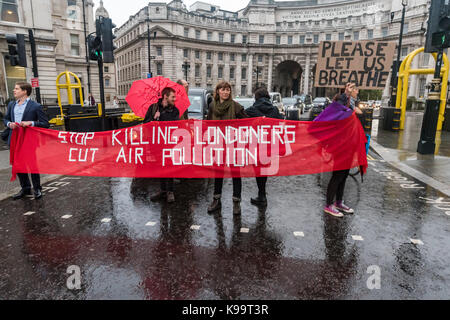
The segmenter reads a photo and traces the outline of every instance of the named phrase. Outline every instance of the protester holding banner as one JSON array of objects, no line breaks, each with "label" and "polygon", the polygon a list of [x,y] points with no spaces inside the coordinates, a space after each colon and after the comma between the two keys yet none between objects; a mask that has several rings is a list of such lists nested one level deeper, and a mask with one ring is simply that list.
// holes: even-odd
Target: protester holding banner
[{"label": "protester holding banner", "polygon": [[[163,89],[161,93],[161,98],[155,103],[150,106],[145,116],[144,123],[152,121],[173,121],[180,120],[179,111],[175,106],[175,102],[176,98],[174,89],[168,87]],[[151,201],[156,201],[166,198],[168,203],[172,203],[175,201],[174,192],[174,178],[160,178],[160,184],[161,188],[159,192],[151,197]]]},{"label": "protester holding banner", "polygon": [[[278,108],[274,107],[270,99],[270,95],[266,88],[262,87],[255,90],[255,103],[245,111],[249,117],[265,117],[279,119],[284,119],[279,112]],[[266,189],[267,177],[256,177],[256,180],[258,188],[258,196],[255,198],[251,198],[251,203],[255,205],[267,205]]]},{"label": "protester holding banner", "polygon": [[[214,92],[214,100],[210,103],[207,120],[227,120],[249,118],[241,105],[232,99],[231,84],[225,81],[221,81],[217,85]],[[208,208],[208,212],[211,213],[221,208],[221,196],[223,184],[223,178],[215,178],[213,201]],[[240,177],[238,178],[233,178],[233,214],[238,215],[241,213],[241,209],[240,205],[241,199],[242,181]]]},{"label": "protester holding banner", "polygon": [[[14,92],[14,96],[16,100],[11,102],[8,106],[7,113],[4,119],[5,125],[9,128],[8,145],[11,143],[12,130],[18,130],[19,127],[37,127],[48,128],[49,126],[48,118],[40,104],[31,100],[30,96],[32,92],[32,88],[31,84],[24,82],[19,82],[15,84]],[[21,188],[20,192],[13,196],[14,200],[22,198],[27,195],[31,195],[31,184],[27,173],[16,173],[19,177]],[[40,175],[37,173],[31,173],[31,177],[33,186],[35,199],[41,198],[42,196],[40,181]],[[10,151],[14,153],[14,149]]]}]

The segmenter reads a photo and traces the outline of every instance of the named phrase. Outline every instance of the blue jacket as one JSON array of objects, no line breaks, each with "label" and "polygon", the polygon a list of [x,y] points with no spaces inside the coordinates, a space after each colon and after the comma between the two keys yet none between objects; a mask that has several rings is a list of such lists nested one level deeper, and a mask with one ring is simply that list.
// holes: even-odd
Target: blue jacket
[{"label": "blue jacket", "polygon": [[[34,126],[36,127],[49,128],[48,116],[45,114],[41,105],[35,101],[29,100],[23,114],[22,121],[34,121]],[[6,127],[9,122],[15,122],[14,115],[14,107],[17,101],[11,101],[8,105],[7,112],[3,120]],[[12,130],[9,130],[8,144],[9,146],[12,134]]]}]

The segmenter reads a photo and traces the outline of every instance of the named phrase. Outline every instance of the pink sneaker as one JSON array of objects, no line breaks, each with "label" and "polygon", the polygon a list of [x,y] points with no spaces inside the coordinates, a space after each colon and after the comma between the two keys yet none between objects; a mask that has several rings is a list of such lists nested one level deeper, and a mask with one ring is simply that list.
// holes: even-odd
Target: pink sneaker
[{"label": "pink sneaker", "polygon": [[346,205],[345,205],[343,201],[336,201],[334,205],[336,208],[338,210],[348,214],[353,214],[354,212],[354,210]]},{"label": "pink sneaker", "polygon": [[343,217],[344,215],[340,212],[337,209],[334,205],[328,205],[330,206],[325,206],[324,211],[326,213],[328,213],[333,216],[338,217]]}]

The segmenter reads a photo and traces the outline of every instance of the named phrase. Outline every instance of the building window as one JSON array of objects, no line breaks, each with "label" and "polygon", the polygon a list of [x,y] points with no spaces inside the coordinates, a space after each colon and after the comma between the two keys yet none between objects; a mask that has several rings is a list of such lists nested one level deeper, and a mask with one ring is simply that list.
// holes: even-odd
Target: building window
[{"label": "building window", "polygon": [[235,61],[235,55],[236,54],[232,53],[230,55],[230,61]]},{"label": "building window", "polygon": [[403,34],[407,34],[408,32],[409,24],[410,23],[406,22],[404,24],[403,30]]},{"label": "building window", "polygon": [[426,79],[422,78],[419,81],[419,98],[424,98],[425,94],[425,91]]},{"label": "building window", "polygon": [[162,73],[162,65],[161,63],[157,63],[157,75],[162,75],[163,71]]},{"label": "building window", "polygon": [[382,36],[383,38],[388,37],[388,27],[383,27],[382,30]]},{"label": "building window", "polygon": [[224,53],[220,52],[218,54],[218,60],[221,61],[223,60],[223,54]]},{"label": "building window", "polygon": [[293,23],[292,22],[288,22],[288,27],[291,28],[293,27]]},{"label": "building window", "polygon": [[235,34],[231,34],[231,43],[235,43]]},{"label": "building window", "polygon": [[263,62],[263,55],[258,55],[258,62]]},{"label": "building window", "polygon": [[[70,0],[66,1],[68,2],[67,14],[69,19],[76,20],[77,20],[77,15],[76,0]],[[10,2],[12,1],[5,0],[1,1],[4,3],[6,2]],[[13,0],[14,3],[15,0]]]},{"label": "building window", "polygon": [[242,62],[246,62],[247,55],[246,54],[242,54]]},{"label": "building window", "polygon": [[246,70],[246,68],[242,68],[241,71],[241,79],[246,79],[247,68]]},{"label": "building window", "polygon": [[218,68],[218,78],[221,79],[223,78],[223,67],[221,66],[219,67]]},{"label": "building window", "polygon": [[189,53],[188,49],[183,49],[183,54],[184,58],[188,58]]},{"label": "building window", "polygon": [[373,30],[369,30],[367,31],[368,39],[373,39]]},{"label": "building window", "polygon": [[234,67],[230,67],[230,79],[234,79],[235,75],[235,71]]},{"label": "building window", "polygon": [[208,41],[212,41],[212,32],[208,31],[207,34],[207,39]]},{"label": "building window", "polygon": [[219,42],[224,42],[224,34],[223,33],[219,33]]},{"label": "building window", "polygon": [[401,56],[404,57],[408,55],[408,47],[403,46],[401,49]]},{"label": "building window", "polygon": [[301,43],[299,44],[304,44],[305,42],[305,35],[301,35],[300,38],[299,42]]},{"label": "building window", "polygon": [[110,79],[109,78],[105,78],[105,87],[110,87]]},{"label": "building window", "polygon": [[288,44],[292,44],[293,42],[293,36],[288,36]]},{"label": "building window", "polygon": [[196,39],[200,39],[201,32],[199,31],[201,30],[196,30],[195,33]]},{"label": "building window", "polygon": [[319,21],[315,21],[314,23],[315,25],[319,25],[321,23]]},{"label": "building window", "polygon": [[188,37],[189,35],[189,29],[188,28],[184,28],[184,37]]},{"label": "building window", "polygon": [[259,44],[264,44],[264,35],[259,35]]},{"label": "building window", "polygon": [[109,72],[109,67],[105,66],[104,68],[104,72],[107,73]]},{"label": "building window", "polygon": [[211,68],[212,70],[211,66],[207,66],[207,71],[206,69],[207,77],[207,78],[211,78]]},{"label": "building window", "polygon": [[314,38],[314,42],[316,45],[319,41],[319,35],[315,34],[317,35],[314,35],[313,40]]},{"label": "building window", "polygon": [[276,44],[279,45],[281,44],[281,37],[280,36],[276,36]]},{"label": "building window", "polygon": [[340,32],[338,35],[338,40],[340,41],[344,41],[344,32]]},{"label": "building window", "polygon": [[200,77],[200,65],[195,65],[195,77]]},{"label": "building window", "polygon": [[162,47],[156,47],[157,51],[157,56],[162,56]]},{"label": "building window", "polygon": [[200,59],[200,52],[201,51],[197,50],[195,52],[195,57],[196,59]]},{"label": "building window", "polygon": [[71,55],[75,56],[79,56],[80,54],[79,37],[80,36],[76,34],[72,34],[70,35],[71,43]]},{"label": "building window", "polygon": [[15,0],[2,0],[0,1],[1,13],[1,20],[7,22],[13,22],[17,23],[19,22],[18,9],[17,1]]},{"label": "building window", "polygon": [[211,60],[211,53],[209,50],[206,54],[207,58],[207,60]]},{"label": "building window", "polygon": [[359,40],[359,31],[354,31],[353,36],[354,36],[354,40]]},{"label": "building window", "polygon": [[247,43],[247,37],[248,36],[244,35],[242,37],[242,43],[245,43],[243,44]]},{"label": "building window", "polygon": [[241,88],[241,96],[245,96],[246,94],[246,85],[242,85]]},{"label": "building window", "polygon": [[326,34],[326,41],[330,41],[331,39],[331,34]]}]

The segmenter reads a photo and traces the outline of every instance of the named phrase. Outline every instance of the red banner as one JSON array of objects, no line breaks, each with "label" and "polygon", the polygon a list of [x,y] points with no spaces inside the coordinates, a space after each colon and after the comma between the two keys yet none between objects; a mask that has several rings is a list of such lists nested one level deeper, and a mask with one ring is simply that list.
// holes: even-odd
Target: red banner
[{"label": "red banner", "polygon": [[58,131],[33,127],[15,129],[11,141],[11,163],[13,167],[13,181],[16,173],[31,173],[112,177],[168,177],[191,178],[277,176],[300,175],[347,169],[362,166],[366,171],[367,161],[365,146],[366,138],[359,120],[355,114],[345,120],[316,122],[302,121],[290,121],[266,118],[254,118],[238,120],[206,121],[195,120],[164,122],[154,122],[113,131],[84,133]]}]

